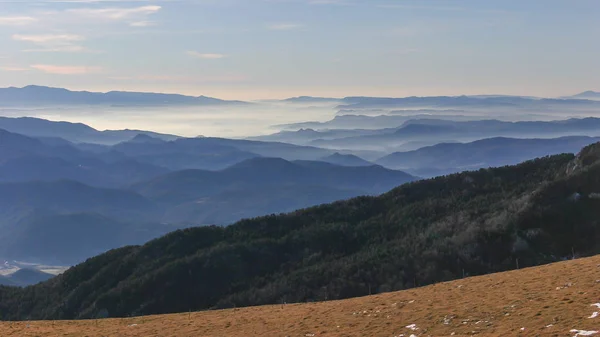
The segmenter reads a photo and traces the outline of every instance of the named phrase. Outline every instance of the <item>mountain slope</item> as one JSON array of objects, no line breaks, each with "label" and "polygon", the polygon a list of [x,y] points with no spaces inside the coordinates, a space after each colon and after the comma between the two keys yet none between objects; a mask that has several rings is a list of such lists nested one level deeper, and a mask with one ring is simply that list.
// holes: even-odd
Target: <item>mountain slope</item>
[{"label": "mountain slope", "polygon": [[583,156],[559,155],[531,161],[515,166],[469,172],[407,184],[379,197],[362,197],[282,215],[241,221],[229,227],[201,227],[175,232],[140,247],[126,247],[95,257],[47,282],[25,289],[0,288],[0,315],[1,319],[112,317],[275,303],[346,298],[413,287],[460,278],[464,275],[476,275],[513,269],[517,258],[521,267],[557,261],[576,254],[585,255],[598,253],[600,233],[597,226],[600,210],[596,194],[600,189],[600,163],[591,160],[600,154],[600,143],[582,151]]},{"label": "mountain slope", "polygon": [[278,305],[163,315],[100,320],[0,322],[0,334],[48,336],[67,335],[83,331],[90,337],[135,335],[144,336],[157,336],[159,331],[168,331],[175,336],[187,337],[206,336],[305,336],[309,335],[322,336],[425,336],[527,336],[573,336],[579,331],[598,331],[598,318],[590,318],[598,309],[596,305],[600,292],[597,282],[597,273],[600,257],[596,256],[513,271],[463,279],[420,288],[337,301]]}]

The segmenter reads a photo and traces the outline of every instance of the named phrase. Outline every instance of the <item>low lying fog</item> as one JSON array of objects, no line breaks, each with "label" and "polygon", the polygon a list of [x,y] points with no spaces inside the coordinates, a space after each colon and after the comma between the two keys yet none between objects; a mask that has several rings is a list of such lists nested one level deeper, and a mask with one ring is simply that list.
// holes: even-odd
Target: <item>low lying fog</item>
[{"label": "low lying fog", "polygon": [[58,121],[80,122],[100,130],[111,129],[140,129],[191,137],[202,135],[228,138],[245,137],[272,133],[278,131],[269,127],[275,124],[293,123],[307,121],[326,121],[334,117],[336,112],[334,105],[326,106],[312,105],[308,106],[278,103],[255,103],[250,106],[176,106],[154,107],[58,107],[36,108],[0,108],[0,116],[13,117],[29,116]]},{"label": "low lying fog", "polygon": [[[138,107],[83,106],[22,108],[0,108],[0,116],[13,117],[29,116],[58,121],[81,122],[99,130],[132,129],[147,130],[190,137],[207,136],[230,138],[239,138],[270,134],[283,130],[297,130],[302,127],[321,129],[340,128],[340,126],[321,125],[306,122],[326,122],[338,116],[351,115],[379,116],[384,115],[412,118],[437,118],[455,120],[469,120],[496,119],[506,121],[544,121],[586,117],[600,117],[600,111],[560,107],[551,107],[543,110],[502,108],[484,109],[437,109],[425,107],[416,109],[338,109],[336,102],[320,103],[287,103],[279,101],[260,101],[247,106],[224,105],[220,106],[184,106]],[[348,129],[354,128],[375,129],[380,128],[360,123],[350,125],[344,124],[341,128]],[[396,127],[400,125],[387,125],[384,127]]]}]

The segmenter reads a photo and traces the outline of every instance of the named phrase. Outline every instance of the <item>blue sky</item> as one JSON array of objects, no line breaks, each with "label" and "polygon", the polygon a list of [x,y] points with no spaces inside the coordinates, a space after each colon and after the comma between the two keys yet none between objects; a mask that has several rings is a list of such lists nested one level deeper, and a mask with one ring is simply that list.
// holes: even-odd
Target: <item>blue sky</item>
[{"label": "blue sky", "polygon": [[600,0],[447,0],[174,0],[170,1],[66,0],[0,0],[0,86],[48,85],[80,90],[129,90],[171,92],[239,99],[277,98],[301,95],[328,96],[370,95],[381,96],[480,94],[484,93],[559,96],[586,90],[600,90],[600,42]]}]

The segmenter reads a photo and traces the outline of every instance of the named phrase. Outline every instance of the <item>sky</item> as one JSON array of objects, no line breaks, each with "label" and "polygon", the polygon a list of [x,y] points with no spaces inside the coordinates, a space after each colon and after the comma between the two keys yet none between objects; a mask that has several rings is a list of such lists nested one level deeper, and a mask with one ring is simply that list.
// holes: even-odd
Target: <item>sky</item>
[{"label": "sky", "polygon": [[600,90],[600,42],[600,1],[596,0],[207,0],[135,0],[0,0],[0,87],[36,84],[80,90],[106,91],[115,90],[171,92],[243,100],[278,98],[306,95],[328,97],[487,94],[514,94],[552,97],[573,94],[587,90]]}]

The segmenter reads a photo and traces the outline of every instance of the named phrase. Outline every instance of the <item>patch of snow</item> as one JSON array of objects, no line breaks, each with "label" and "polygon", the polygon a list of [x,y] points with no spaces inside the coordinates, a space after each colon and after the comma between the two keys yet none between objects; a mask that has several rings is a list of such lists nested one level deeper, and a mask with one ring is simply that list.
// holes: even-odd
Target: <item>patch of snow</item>
[{"label": "patch of snow", "polygon": [[600,193],[590,193],[588,197],[591,199],[600,199]]},{"label": "patch of snow", "polygon": [[415,331],[419,329],[416,325],[417,324],[411,324],[405,327],[411,330]]},{"label": "patch of snow", "polygon": [[593,314],[589,317],[588,318],[592,319],[598,317],[598,316],[600,313],[598,312],[593,312],[595,313],[591,313]]},{"label": "patch of snow", "polygon": [[596,304],[591,304],[591,306],[595,306],[599,308],[600,308],[600,303],[594,303]]},{"label": "patch of snow", "polygon": [[546,326],[546,328],[550,328],[554,326],[553,324],[550,324]]},{"label": "patch of snow", "polygon": [[579,330],[574,329],[570,330],[571,333],[575,333],[576,334],[572,337],[585,336],[589,336],[594,335],[599,333],[599,331],[593,331]]},{"label": "patch of snow", "polygon": [[519,330],[521,331],[525,331],[526,330],[525,327],[523,327]]}]

